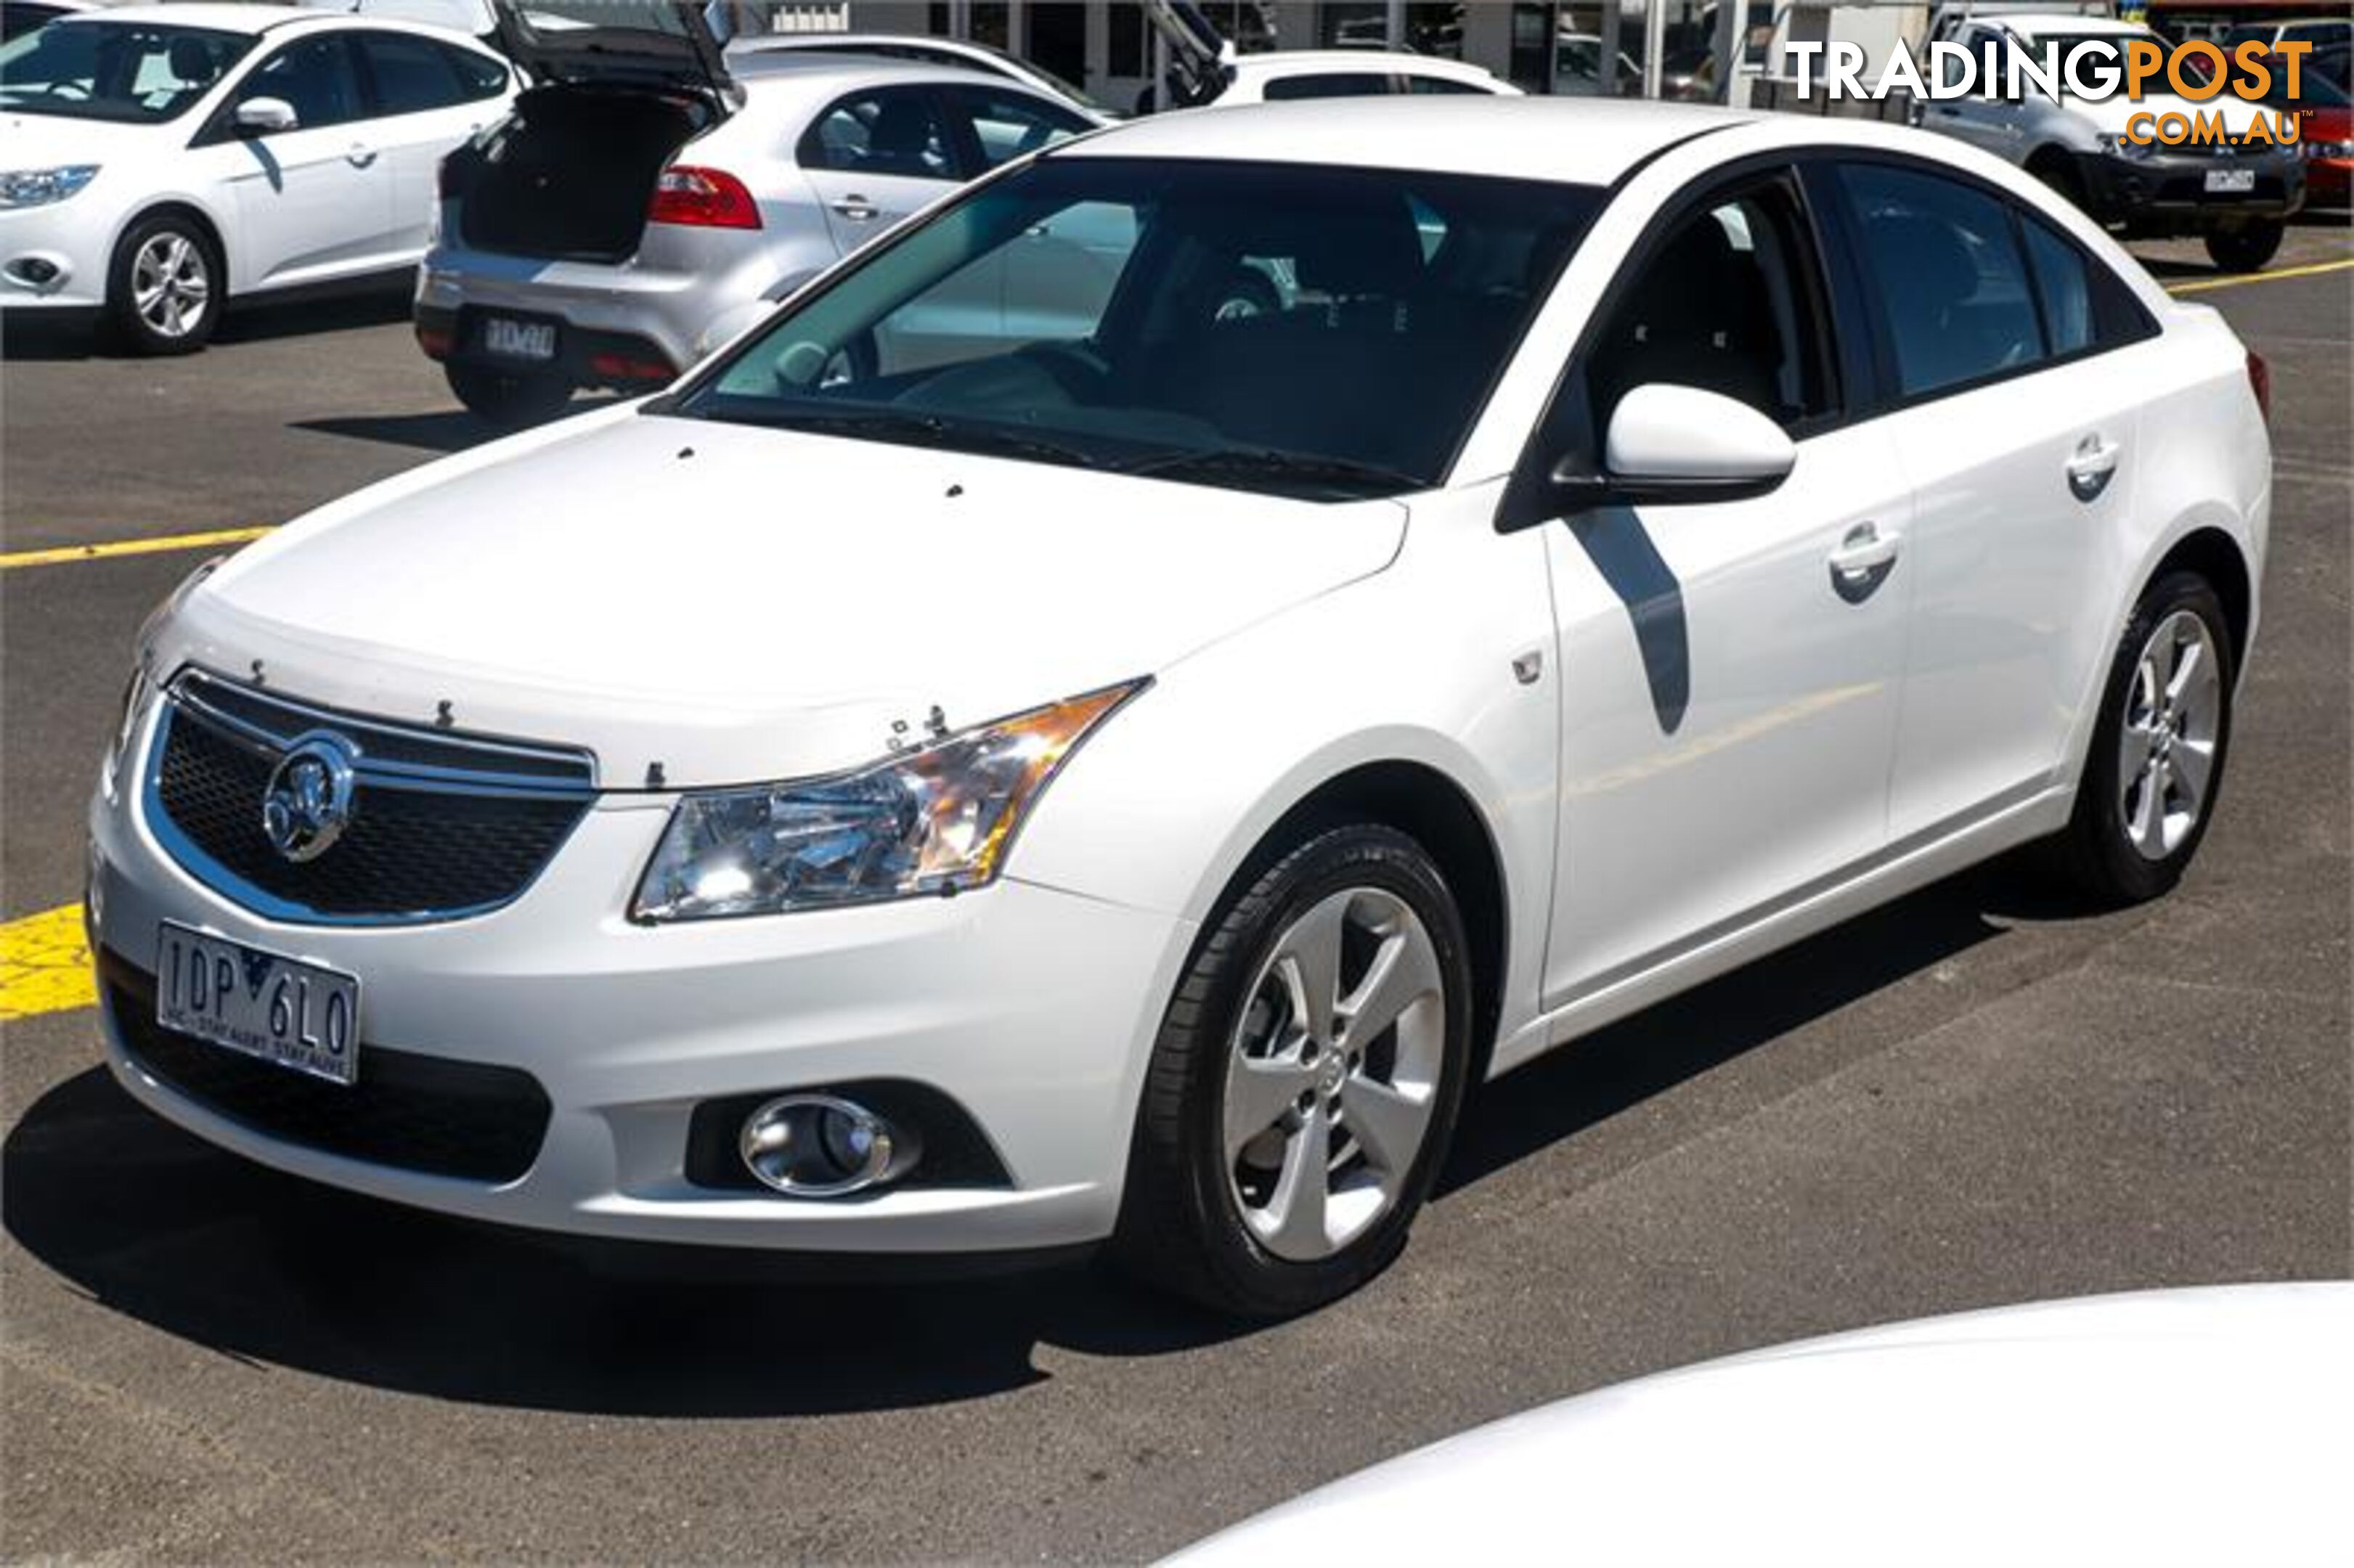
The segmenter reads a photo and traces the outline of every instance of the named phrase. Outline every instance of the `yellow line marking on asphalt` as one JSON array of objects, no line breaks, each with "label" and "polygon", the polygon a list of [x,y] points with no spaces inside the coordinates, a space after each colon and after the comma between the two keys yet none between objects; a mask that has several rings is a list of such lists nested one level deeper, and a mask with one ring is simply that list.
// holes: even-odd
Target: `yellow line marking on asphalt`
[{"label": "yellow line marking on asphalt", "polygon": [[2275,281],[2335,272],[2354,267],[2354,258],[2312,264],[2245,275],[2197,281],[2166,285],[2167,291],[2175,294],[2191,293],[2249,284]]},{"label": "yellow line marking on asphalt", "polygon": [[274,530],[266,525],[193,534],[119,540],[110,542],[0,554],[0,570],[158,553],[199,549],[212,546],[241,545],[261,537]]},{"label": "yellow line marking on asphalt", "polygon": [[0,1022],[92,1006],[96,999],[90,955],[87,944],[81,906],[77,903],[0,924]]}]

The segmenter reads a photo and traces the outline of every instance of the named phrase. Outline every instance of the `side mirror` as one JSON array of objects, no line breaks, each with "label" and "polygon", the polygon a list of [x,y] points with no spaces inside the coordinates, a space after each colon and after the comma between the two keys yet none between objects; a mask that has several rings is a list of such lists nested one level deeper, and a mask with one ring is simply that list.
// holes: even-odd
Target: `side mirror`
[{"label": "side mirror", "polygon": [[235,129],[242,135],[263,135],[292,131],[299,126],[299,119],[293,107],[282,99],[264,96],[245,100],[237,105],[232,117]]},{"label": "side mirror", "polygon": [[1575,504],[1671,504],[1740,500],[1765,494],[1778,487],[1795,465],[1796,446],[1779,427],[1754,408],[1720,394],[1671,384],[1643,385],[1622,397],[1609,418],[1602,474],[1590,473],[1575,459],[1564,459],[1549,476],[1555,490]]}]

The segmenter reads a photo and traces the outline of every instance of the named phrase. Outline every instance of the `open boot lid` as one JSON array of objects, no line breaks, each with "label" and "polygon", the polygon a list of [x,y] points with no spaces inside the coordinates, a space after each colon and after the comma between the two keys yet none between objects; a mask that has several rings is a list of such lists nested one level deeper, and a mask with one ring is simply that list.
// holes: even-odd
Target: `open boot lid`
[{"label": "open boot lid", "polygon": [[504,51],[537,83],[633,88],[700,98],[722,114],[741,104],[743,94],[723,62],[726,28],[725,0],[701,5],[689,0],[493,0],[497,36]]}]

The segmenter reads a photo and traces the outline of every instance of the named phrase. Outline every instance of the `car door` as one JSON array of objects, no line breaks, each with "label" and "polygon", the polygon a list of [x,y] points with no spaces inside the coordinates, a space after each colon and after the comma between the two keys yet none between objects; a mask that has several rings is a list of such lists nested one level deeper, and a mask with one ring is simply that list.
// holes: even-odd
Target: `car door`
[{"label": "car door", "polygon": [[862,89],[834,101],[814,117],[798,144],[798,160],[824,209],[829,228],[841,253],[849,253],[942,195],[967,175],[941,90],[930,84],[902,84]]},{"label": "car door", "polygon": [[[1986,59],[2004,60],[2004,35],[1996,28],[1980,25],[1961,28],[1955,40],[1978,62],[1970,94],[1959,98],[1935,100],[1924,105],[1924,122],[1926,128],[1951,134],[1996,155],[2019,163],[2021,158],[2027,109],[1989,85],[1985,74]],[[1941,64],[1940,81],[1958,80],[1958,62]]]},{"label": "car door", "polygon": [[[390,165],[374,139],[355,61],[345,32],[310,33],[275,49],[247,74],[204,137],[221,150],[239,228],[230,241],[231,263],[241,289],[286,285],[361,271],[396,260]],[[261,98],[281,100],[295,111],[293,128],[264,134],[241,134],[232,122],[236,105]]]},{"label": "car door", "polygon": [[1670,209],[1606,296],[1556,403],[1554,443],[1596,463],[1617,401],[1638,387],[1662,383],[1719,392],[1766,412],[1793,438],[1797,460],[1784,482],[1764,496],[1701,503],[1586,508],[1547,526],[1564,708],[1554,910],[1546,971],[1546,1004],[1553,1009],[1587,1000],[1783,908],[1882,852],[1911,579],[1904,555],[1909,491],[1885,429],[1850,415],[1860,367],[1843,343],[1798,182],[1780,170],[1716,188]]},{"label": "car door", "polygon": [[1914,581],[1914,611],[1891,798],[1891,832],[1901,840],[1956,826],[2061,781],[2074,725],[2104,667],[2115,629],[2087,614],[2112,541],[2124,536],[2133,500],[2140,381],[2126,345],[2154,330],[2124,284],[2059,231],[1995,191],[1944,170],[1900,161],[1844,162],[1820,182],[1843,193],[1847,226],[1881,324],[1894,408],[1882,418],[1915,499],[1906,556]]},{"label": "car door", "polygon": [[426,248],[438,196],[438,173],[442,157],[501,113],[508,70],[489,57],[419,35],[387,30],[352,34],[374,112],[367,130],[389,173],[391,212],[390,242],[398,250],[421,254]]}]

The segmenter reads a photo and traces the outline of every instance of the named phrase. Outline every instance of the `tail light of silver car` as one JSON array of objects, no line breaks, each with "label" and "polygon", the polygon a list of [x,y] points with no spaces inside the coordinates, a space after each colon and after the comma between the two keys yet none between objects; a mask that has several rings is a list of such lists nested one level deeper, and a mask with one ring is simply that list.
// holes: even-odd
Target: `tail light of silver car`
[{"label": "tail light of silver car", "polygon": [[757,203],[743,181],[724,170],[678,164],[661,172],[648,211],[648,221],[690,227],[756,229],[763,227]]}]

